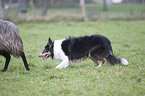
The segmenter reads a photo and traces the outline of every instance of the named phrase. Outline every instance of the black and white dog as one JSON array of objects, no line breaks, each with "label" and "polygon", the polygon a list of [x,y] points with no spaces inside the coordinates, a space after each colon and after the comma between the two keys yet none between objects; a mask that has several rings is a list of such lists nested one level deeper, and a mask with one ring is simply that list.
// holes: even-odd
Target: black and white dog
[{"label": "black and white dog", "polygon": [[44,60],[46,59],[50,56],[53,59],[59,59],[63,61],[55,68],[61,69],[59,68],[65,68],[69,66],[69,62],[71,61],[80,59],[88,57],[95,63],[96,66],[97,64],[99,68],[105,61],[104,59],[106,59],[107,62],[112,65],[116,64],[127,65],[128,65],[128,61],[126,59],[122,58],[118,58],[114,56],[113,51],[111,46],[111,42],[105,37],[100,35],[90,35],[92,36],[87,36],[63,39],[61,40],[55,40],[53,43],[50,37],[48,41],[48,42],[43,51],[39,56],[40,57],[45,57],[43,58]]}]

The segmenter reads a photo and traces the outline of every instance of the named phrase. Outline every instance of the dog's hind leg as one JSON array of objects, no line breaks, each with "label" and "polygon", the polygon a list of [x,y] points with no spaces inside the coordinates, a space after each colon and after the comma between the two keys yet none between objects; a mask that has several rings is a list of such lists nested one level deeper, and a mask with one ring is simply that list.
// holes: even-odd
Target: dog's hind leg
[{"label": "dog's hind leg", "polygon": [[96,67],[100,67],[104,64],[105,60],[103,59],[101,60],[97,60],[99,61],[99,65]]},{"label": "dog's hind leg", "polygon": [[6,52],[4,52],[0,53],[0,54],[6,58],[6,60],[4,68],[2,71],[3,72],[5,72],[7,69],[11,58],[10,54]]},{"label": "dog's hind leg", "polygon": [[28,69],[29,71],[29,66],[26,59],[25,54],[26,53],[22,52],[21,57],[23,61],[24,65],[27,71]]},{"label": "dog's hind leg", "polygon": [[98,66],[99,64],[97,59],[90,57],[90,59],[94,62],[94,66]]},{"label": "dog's hind leg", "polygon": [[[104,64],[105,60],[104,59],[98,60],[97,58],[93,58],[89,52],[89,56],[92,61],[93,61],[95,66],[100,67]],[[99,62],[98,63],[98,61],[99,61]]]},{"label": "dog's hind leg", "polygon": [[96,66],[97,64],[99,68],[100,66],[101,68],[102,64],[104,64],[105,60],[104,59],[106,56],[107,55],[106,52],[105,48],[101,47],[97,46],[99,47],[96,47],[92,48],[88,55],[94,62]]},{"label": "dog's hind leg", "polygon": [[[104,59],[100,60],[94,59],[96,58],[92,58],[90,59],[94,62],[94,66],[100,67],[104,64],[105,60]],[[99,62],[98,63],[98,61],[99,61]]]}]

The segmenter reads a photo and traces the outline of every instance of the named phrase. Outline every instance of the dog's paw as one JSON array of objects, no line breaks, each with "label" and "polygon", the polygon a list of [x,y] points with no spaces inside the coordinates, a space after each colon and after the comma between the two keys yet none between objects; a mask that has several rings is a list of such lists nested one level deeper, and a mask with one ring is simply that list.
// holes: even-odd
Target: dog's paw
[{"label": "dog's paw", "polygon": [[54,68],[59,69],[60,69],[68,67],[69,66],[65,66],[59,65]]},{"label": "dog's paw", "polygon": [[62,68],[58,66],[54,67],[57,69],[61,69]]}]

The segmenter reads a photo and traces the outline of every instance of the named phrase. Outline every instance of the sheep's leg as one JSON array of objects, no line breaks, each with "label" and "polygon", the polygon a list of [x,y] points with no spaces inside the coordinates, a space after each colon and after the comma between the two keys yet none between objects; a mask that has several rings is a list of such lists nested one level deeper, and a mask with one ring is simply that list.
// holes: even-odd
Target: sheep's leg
[{"label": "sheep's leg", "polygon": [[4,52],[0,53],[0,54],[6,58],[6,60],[4,68],[2,71],[3,72],[5,72],[7,69],[11,58],[10,54],[7,53],[7,52]]},{"label": "sheep's leg", "polygon": [[28,69],[29,71],[29,66],[26,59],[25,54],[26,53],[22,52],[21,57],[23,61],[24,65],[27,71]]}]

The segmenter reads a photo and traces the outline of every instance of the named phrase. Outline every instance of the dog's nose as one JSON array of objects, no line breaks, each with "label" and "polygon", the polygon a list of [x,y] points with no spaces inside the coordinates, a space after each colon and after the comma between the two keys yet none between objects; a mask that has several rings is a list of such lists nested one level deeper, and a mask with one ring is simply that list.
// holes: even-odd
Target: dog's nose
[{"label": "dog's nose", "polygon": [[42,57],[42,53],[38,55],[40,56],[38,57]]}]

